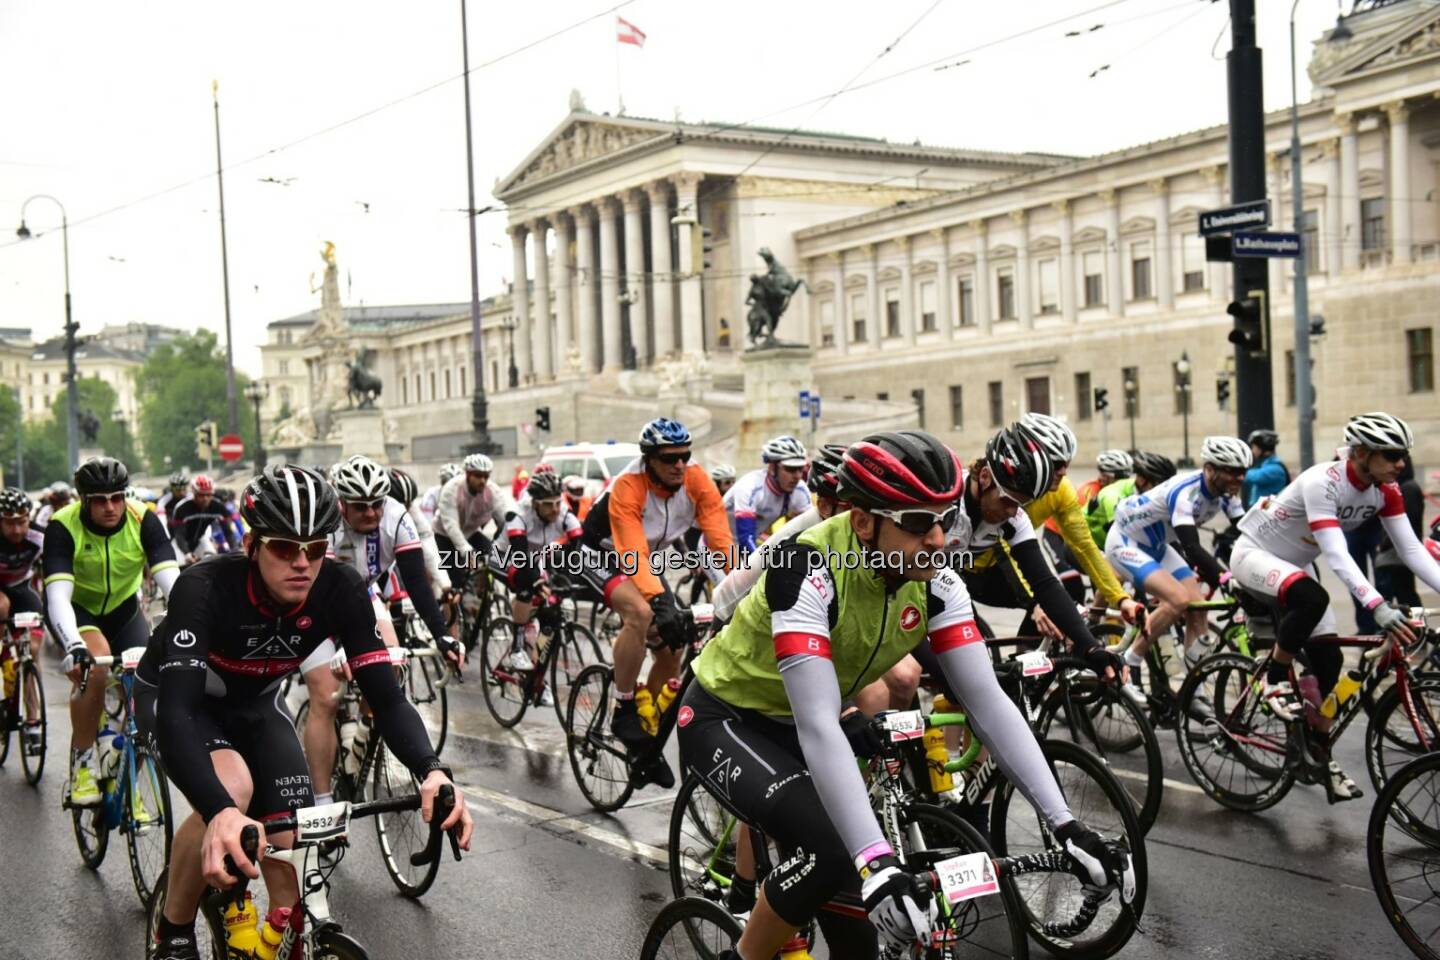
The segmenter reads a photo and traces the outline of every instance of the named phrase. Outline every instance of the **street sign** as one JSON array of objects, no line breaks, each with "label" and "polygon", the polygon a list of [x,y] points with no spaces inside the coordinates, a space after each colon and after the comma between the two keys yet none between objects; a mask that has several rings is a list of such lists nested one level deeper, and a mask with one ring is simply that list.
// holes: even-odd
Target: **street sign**
[{"label": "street sign", "polygon": [[809,414],[812,419],[818,421],[821,416],[821,396],[818,394],[812,394],[809,399]]},{"label": "street sign", "polygon": [[240,460],[244,454],[244,444],[240,436],[233,434],[228,434],[221,437],[218,444],[218,451],[222,459],[228,462],[234,462]]},{"label": "street sign", "polygon": [[1260,199],[1221,209],[1201,212],[1199,216],[1199,231],[1202,236],[1267,226],[1271,223],[1269,199]]},{"label": "street sign", "polygon": [[798,395],[799,415],[802,419],[810,417],[810,399],[811,395],[808,390],[801,390]]},{"label": "street sign", "polygon": [[1298,258],[1301,254],[1302,247],[1300,234],[1293,233],[1251,231],[1243,231],[1232,234],[1232,256],[1237,257],[1260,258]]}]

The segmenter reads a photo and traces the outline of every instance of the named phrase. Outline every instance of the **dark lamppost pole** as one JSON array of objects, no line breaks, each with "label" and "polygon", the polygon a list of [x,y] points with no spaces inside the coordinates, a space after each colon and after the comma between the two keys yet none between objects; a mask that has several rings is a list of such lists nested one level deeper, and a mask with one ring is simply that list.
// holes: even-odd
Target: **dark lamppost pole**
[{"label": "dark lamppost pole", "polygon": [[519,384],[519,375],[515,355],[515,334],[518,327],[518,318],[511,316],[506,319],[504,325],[508,335],[509,352],[508,375],[508,384],[511,389],[517,388]]},{"label": "dark lamppost pole", "polygon": [[217,173],[222,261],[222,279],[225,315],[228,433],[237,434],[239,429],[236,381],[233,360],[233,347],[231,329],[231,315],[228,270],[228,259],[223,178],[223,164],[221,158],[220,118],[218,100],[218,81],[212,81],[212,94],[214,109]]},{"label": "dark lamppost pole", "polygon": [[23,409],[21,405],[21,392],[18,383],[15,388],[15,394],[17,414],[17,419],[15,423],[16,439],[16,469],[17,477],[16,486],[25,490],[25,477],[23,455]]},{"label": "dark lamppost pole", "polygon": [[1192,466],[1189,443],[1189,420],[1191,401],[1191,379],[1192,367],[1188,357],[1188,351],[1182,351],[1182,355],[1175,368],[1180,380],[1175,387],[1180,396],[1183,427],[1183,454],[1182,465],[1188,467]]},{"label": "dark lamppost pole", "polygon": [[22,206],[21,222],[16,235],[23,240],[33,236],[25,223],[25,210],[30,202],[36,199],[48,199],[60,208],[62,216],[62,243],[64,267],[65,339],[67,398],[67,444],[68,470],[73,473],[78,465],[78,393],[75,355],[77,346],[76,335],[79,326],[72,321],[68,241],[68,216],[59,200],[49,195],[36,195],[27,199]]},{"label": "dark lamppost pole", "polygon": [[[471,285],[472,387],[472,442],[469,449],[474,452],[491,454],[499,452],[488,430],[488,406],[484,382],[484,351],[478,273],[478,256],[474,174],[469,61],[468,56],[468,25],[465,0],[460,0],[462,27],[462,60],[464,75],[464,92],[466,147],[466,167],[468,190],[467,219],[468,223]],[[515,375],[512,357],[512,380]]]},{"label": "dark lamppost pole", "polygon": [[269,396],[269,385],[263,381],[252,381],[244,388],[244,394],[253,404],[255,423],[255,443],[254,466],[257,475],[264,471],[267,461],[267,455],[265,450],[261,428],[261,418],[260,409],[262,402]]},{"label": "dark lamppost pole", "polygon": [[1135,428],[1136,406],[1136,393],[1137,385],[1134,380],[1126,379],[1123,385],[1125,394],[1126,410],[1126,415],[1129,422],[1130,448],[1132,452],[1137,449]]}]

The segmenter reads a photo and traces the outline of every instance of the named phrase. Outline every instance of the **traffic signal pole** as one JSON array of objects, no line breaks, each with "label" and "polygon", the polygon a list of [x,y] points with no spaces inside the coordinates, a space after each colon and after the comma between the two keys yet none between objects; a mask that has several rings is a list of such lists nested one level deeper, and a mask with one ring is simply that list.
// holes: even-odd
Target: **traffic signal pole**
[{"label": "traffic signal pole", "polygon": [[[1256,46],[1255,0],[1230,0],[1232,45],[1227,57],[1231,205],[1266,198],[1265,166],[1265,137],[1262,82],[1262,51]],[[1253,299],[1258,310],[1259,336],[1242,336],[1239,325],[1230,338],[1235,342],[1235,387],[1238,436],[1245,438],[1252,430],[1274,426],[1270,347],[1269,272],[1268,259],[1253,257],[1236,257],[1233,262],[1234,300],[1238,303]],[[1237,321],[1243,319],[1232,309]]]}]

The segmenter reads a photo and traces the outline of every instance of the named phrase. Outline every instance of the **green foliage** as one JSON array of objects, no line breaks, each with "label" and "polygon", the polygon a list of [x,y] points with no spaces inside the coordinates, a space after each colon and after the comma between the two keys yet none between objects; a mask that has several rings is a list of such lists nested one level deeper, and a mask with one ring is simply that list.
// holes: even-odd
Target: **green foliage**
[{"label": "green foliage", "polygon": [[[204,468],[204,462],[196,457],[195,428],[205,420],[214,420],[223,436],[228,426],[225,355],[213,332],[203,329],[162,345],[152,352],[137,374],[137,388],[140,406],[140,434],[151,471],[159,474],[188,466],[192,471]],[[237,373],[237,385],[239,432],[246,445],[248,455],[255,443],[253,415],[247,415],[249,404],[242,395],[247,380]],[[167,455],[172,459],[168,469],[164,461]]]},{"label": "green foliage", "polygon": [[[57,480],[70,480],[67,462],[68,444],[67,432],[68,394],[62,390],[53,400],[49,418],[20,424],[20,413],[14,394],[9,391],[0,391],[0,460],[7,468],[7,483],[14,482],[15,428],[20,425],[25,468],[25,487],[33,491]],[[99,378],[90,377],[77,380],[77,411],[93,411],[100,424],[95,446],[130,465],[138,465],[138,458],[128,424],[123,427],[113,419],[118,397],[113,387]],[[85,443],[82,433],[77,433],[77,441],[83,447]]]}]

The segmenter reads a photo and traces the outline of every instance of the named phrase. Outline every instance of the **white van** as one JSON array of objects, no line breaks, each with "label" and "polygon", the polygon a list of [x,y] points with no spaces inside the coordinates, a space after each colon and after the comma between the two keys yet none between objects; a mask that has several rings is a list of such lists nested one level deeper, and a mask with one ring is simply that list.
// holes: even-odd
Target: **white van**
[{"label": "white van", "polygon": [[572,443],[546,448],[541,456],[541,462],[554,464],[561,478],[573,474],[586,479],[586,494],[594,498],[620,473],[634,460],[640,456],[639,444],[610,442],[602,443]]}]

